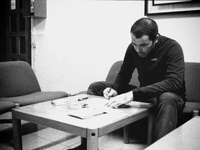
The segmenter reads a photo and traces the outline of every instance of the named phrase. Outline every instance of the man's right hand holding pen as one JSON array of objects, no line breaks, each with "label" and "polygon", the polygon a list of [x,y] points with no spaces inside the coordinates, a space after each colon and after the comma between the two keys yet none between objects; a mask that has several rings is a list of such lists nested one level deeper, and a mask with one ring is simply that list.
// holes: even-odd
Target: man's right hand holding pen
[{"label": "man's right hand holding pen", "polygon": [[103,92],[105,98],[109,100],[111,96],[112,97],[118,96],[117,95],[117,91],[111,88],[111,87],[107,87],[109,88],[106,88]]},{"label": "man's right hand holding pen", "polygon": [[[108,99],[109,100],[107,104],[106,102],[105,106],[111,107],[114,108],[119,108],[119,107],[132,101],[133,99],[133,93],[134,92],[130,91],[129,92],[118,95],[117,91],[113,89],[110,87],[107,88],[103,91],[104,97]],[[110,101],[110,99],[112,96],[113,98]]]}]

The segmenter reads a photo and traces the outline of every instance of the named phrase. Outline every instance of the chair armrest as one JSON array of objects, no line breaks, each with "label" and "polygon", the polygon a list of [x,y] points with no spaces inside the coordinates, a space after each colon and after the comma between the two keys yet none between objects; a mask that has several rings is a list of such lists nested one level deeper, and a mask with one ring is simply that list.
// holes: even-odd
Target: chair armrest
[{"label": "chair armrest", "polygon": [[199,110],[193,109],[195,110],[192,110],[193,117],[198,116],[199,116]]}]

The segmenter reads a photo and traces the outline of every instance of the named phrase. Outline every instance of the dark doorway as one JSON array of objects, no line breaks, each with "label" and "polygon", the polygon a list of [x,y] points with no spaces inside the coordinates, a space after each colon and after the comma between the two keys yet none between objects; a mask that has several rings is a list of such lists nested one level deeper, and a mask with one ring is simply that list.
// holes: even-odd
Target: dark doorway
[{"label": "dark doorway", "polygon": [[0,16],[1,20],[0,27],[0,46],[1,44],[0,49],[0,61],[6,61],[6,0],[2,0],[1,2],[0,9]]},{"label": "dark doorway", "polygon": [[30,17],[25,17],[24,14],[25,5],[24,4],[24,0],[2,0],[3,5],[1,5],[1,13],[2,22],[3,22],[1,26],[1,38],[0,61],[11,61],[20,60],[27,61],[30,65],[31,63],[31,21]]}]

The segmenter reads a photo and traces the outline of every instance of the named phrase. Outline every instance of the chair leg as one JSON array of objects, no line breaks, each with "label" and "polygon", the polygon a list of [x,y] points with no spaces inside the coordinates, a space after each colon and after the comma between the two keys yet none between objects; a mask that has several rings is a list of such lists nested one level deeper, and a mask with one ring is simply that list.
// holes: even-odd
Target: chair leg
[{"label": "chair leg", "polygon": [[129,125],[128,125],[124,127],[123,130],[123,140],[125,144],[128,144],[129,142]]},{"label": "chair leg", "polygon": [[151,113],[148,118],[148,130],[147,141],[147,145],[150,145],[152,141],[152,133],[153,123],[154,117],[153,113]]}]

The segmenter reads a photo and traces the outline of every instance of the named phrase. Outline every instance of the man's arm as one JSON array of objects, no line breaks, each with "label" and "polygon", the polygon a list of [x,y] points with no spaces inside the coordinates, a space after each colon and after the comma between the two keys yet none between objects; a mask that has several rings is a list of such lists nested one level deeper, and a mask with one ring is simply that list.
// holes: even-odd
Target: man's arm
[{"label": "man's arm", "polygon": [[114,89],[119,93],[117,94],[122,93],[122,91],[128,84],[129,83],[132,76],[132,74],[135,68],[135,66],[133,62],[134,62],[133,60],[134,58],[132,57],[133,53],[132,45],[130,44],[128,47],[124,57],[123,63],[119,72],[112,87]]}]

